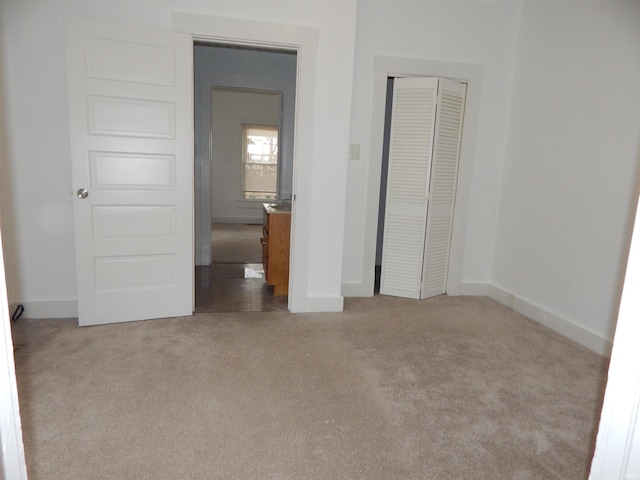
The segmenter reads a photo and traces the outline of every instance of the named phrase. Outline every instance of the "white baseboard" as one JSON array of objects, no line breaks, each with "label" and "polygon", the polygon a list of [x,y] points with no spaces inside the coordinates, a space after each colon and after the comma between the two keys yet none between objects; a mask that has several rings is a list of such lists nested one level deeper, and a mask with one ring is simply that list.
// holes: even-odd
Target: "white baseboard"
[{"label": "white baseboard", "polygon": [[[609,357],[612,349],[612,341],[568,319],[563,317],[497,286],[492,284],[479,282],[464,282],[449,286],[447,294],[451,296],[467,295],[472,296],[487,296],[500,303],[574,341],[603,356]],[[345,297],[353,297],[372,296],[365,293],[363,283],[342,283],[342,292]]]},{"label": "white baseboard", "polygon": [[488,296],[498,302],[539,323],[605,357],[610,357],[612,348],[612,341],[566,318],[565,318],[501,288],[492,284],[488,284]]},{"label": "white baseboard", "polygon": [[[488,284],[477,282],[468,282],[449,287],[447,294],[451,296],[459,296],[463,295],[476,296],[488,296]],[[364,282],[343,282],[341,286],[342,295],[345,297],[369,297],[373,296],[373,281],[368,284]],[[373,278],[373,274],[371,274],[371,278]]]},{"label": "white baseboard", "polygon": [[475,282],[464,282],[456,285],[452,285],[448,287],[447,295],[454,296],[460,296],[464,295],[475,296],[488,296],[489,288],[488,283]]},{"label": "white baseboard", "polygon": [[10,314],[13,314],[17,305],[22,304],[24,308],[24,312],[22,318],[38,319],[53,318],[78,318],[77,300],[52,300],[50,301],[31,301],[15,302],[10,305]]},{"label": "white baseboard", "polygon": [[344,297],[339,295],[333,296],[315,296],[311,295],[306,297],[305,312],[341,312],[344,308]]},{"label": "white baseboard", "polygon": [[341,290],[343,297],[369,297],[373,296],[373,289],[370,285],[366,285],[360,282],[343,282],[341,286]]},{"label": "white baseboard", "polygon": [[[453,295],[488,296],[498,302],[576,342],[603,356],[609,357],[612,349],[612,341],[574,322],[516,295],[493,284],[471,283],[464,283],[457,286]],[[14,312],[17,305],[21,303],[25,310],[22,317],[35,319],[50,318],[77,318],[77,302],[73,300],[51,300],[49,301],[33,301],[15,302],[10,305],[10,316]],[[306,296],[305,305],[292,305],[292,312],[342,312],[344,307],[344,297],[340,295],[330,296],[312,296]],[[343,284],[343,296],[369,296],[356,293],[362,292],[362,285],[358,283]]]}]

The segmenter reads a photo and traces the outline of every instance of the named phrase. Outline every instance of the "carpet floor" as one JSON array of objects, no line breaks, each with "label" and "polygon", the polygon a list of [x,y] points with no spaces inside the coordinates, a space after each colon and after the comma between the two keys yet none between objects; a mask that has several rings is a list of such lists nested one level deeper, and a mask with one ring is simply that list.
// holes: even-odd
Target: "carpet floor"
[{"label": "carpet floor", "polygon": [[16,364],[28,470],[30,480],[153,479],[345,479],[522,480],[533,479],[584,480],[588,474],[605,382],[607,360],[486,298],[442,296],[423,301],[378,296],[371,298],[347,299],[343,313],[293,314],[286,312],[201,314],[189,317],[80,328],[75,320],[21,320],[14,325]]}]

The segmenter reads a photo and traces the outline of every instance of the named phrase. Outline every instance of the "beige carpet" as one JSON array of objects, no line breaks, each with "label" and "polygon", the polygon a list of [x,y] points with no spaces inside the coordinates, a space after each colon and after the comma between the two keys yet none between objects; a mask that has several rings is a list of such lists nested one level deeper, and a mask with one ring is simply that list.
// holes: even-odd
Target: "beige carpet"
[{"label": "beige carpet", "polygon": [[108,326],[77,328],[75,320],[20,320],[15,326],[17,371],[30,480],[151,479],[394,479],[473,480],[586,479],[605,380],[606,360],[486,298],[441,296],[424,302],[380,296],[368,299],[347,299],[344,314],[247,313],[209,314]]},{"label": "beige carpet", "polygon": [[223,223],[212,224],[211,241],[212,239],[212,261],[216,263],[262,263],[262,249],[260,241],[260,237],[262,233],[262,225],[233,224]]}]

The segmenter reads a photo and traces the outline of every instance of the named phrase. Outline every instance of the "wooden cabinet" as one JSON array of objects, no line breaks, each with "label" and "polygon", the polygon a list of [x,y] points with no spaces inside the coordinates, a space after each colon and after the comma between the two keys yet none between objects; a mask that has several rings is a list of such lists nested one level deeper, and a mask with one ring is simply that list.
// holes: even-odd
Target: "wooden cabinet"
[{"label": "wooden cabinet", "polygon": [[264,204],[264,211],[263,234],[261,238],[262,248],[262,257],[265,275],[265,279],[268,285],[273,286],[274,296],[283,296],[288,295],[289,271],[290,241],[291,217],[291,209],[287,206],[280,206],[273,204]]}]

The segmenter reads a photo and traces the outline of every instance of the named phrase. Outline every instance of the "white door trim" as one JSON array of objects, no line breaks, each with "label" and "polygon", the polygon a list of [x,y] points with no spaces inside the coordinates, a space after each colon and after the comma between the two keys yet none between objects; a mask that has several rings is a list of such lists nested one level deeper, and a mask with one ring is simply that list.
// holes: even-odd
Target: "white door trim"
[{"label": "white door trim", "polygon": [[456,198],[447,288],[447,294],[456,295],[463,293],[462,269],[464,257],[466,230],[470,205],[470,188],[473,175],[476,135],[477,131],[484,69],[479,65],[444,62],[425,59],[382,56],[375,55],[373,65],[373,96],[369,149],[370,153],[370,167],[367,185],[364,238],[362,267],[362,294],[373,295],[378,217],[378,208],[380,188],[386,100],[387,77],[437,76],[451,78],[468,84],[464,131],[462,141]]},{"label": "white door trim", "polygon": [[637,340],[640,335],[640,325],[637,320],[640,309],[640,299],[637,293],[640,288],[640,206],[637,206],[624,283],[608,375],[608,380],[601,413],[598,434],[589,479],[594,480],[625,479],[640,479],[640,351],[637,347]]},{"label": "white door trim", "polygon": [[295,50],[297,54],[296,105],[293,162],[293,179],[292,192],[295,199],[292,206],[292,231],[288,307],[291,312],[307,312],[307,291],[308,263],[311,225],[310,214],[310,198],[305,193],[311,191],[311,167],[308,162],[298,162],[298,158],[312,158],[314,87],[315,67],[319,33],[316,28],[196,14],[174,11],[171,15],[171,28],[175,31],[191,34],[194,39],[218,43]]},{"label": "white door trim", "polygon": [[0,328],[0,382],[2,389],[0,396],[0,457],[1,461],[0,470],[0,478],[20,480],[27,480],[27,475],[20,414],[15,370],[14,351],[11,329],[4,262],[1,233],[0,234],[0,320],[2,324]]}]

